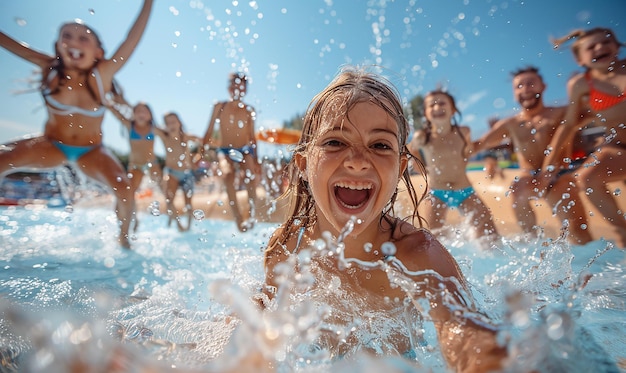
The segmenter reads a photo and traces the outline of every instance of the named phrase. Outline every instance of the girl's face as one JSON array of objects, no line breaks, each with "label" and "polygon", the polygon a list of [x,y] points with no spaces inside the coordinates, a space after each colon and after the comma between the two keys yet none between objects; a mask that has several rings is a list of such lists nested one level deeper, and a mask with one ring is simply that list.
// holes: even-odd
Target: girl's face
[{"label": "girl's face", "polygon": [[134,109],[134,118],[136,123],[139,124],[144,124],[148,125],[152,119],[152,116],[150,110],[144,105],[136,105]]},{"label": "girl's face", "polygon": [[400,155],[398,125],[384,109],[370,102],[359,102],[351,109],[346,117],[338,118],[321,129],[321,134],[314,143],[310,144],[306,154],[296,154],[295,161],[310,186],[310,191],[316,204],[317,220],[321,230],[338,234],[353,215],[359,220],[351,234],[355,236],[365,231],[379,232],[373,224],[378,224],[382,210],[390,200],[396,189],[400,177],[407,165],[407,158]]},{"label": "girl's face", "polygon": [[579,65],[591,68],[607,68],[615,62],[617,58],[619,49],[619,45],[616,44],[613,39],[608,37],[605,33],[601,32],[602,33],[595,33],[581,38],[577,46],[576,58]]},{"label": "girl's face", "polygon": [[96,62],[104,57],[104,51],[100,46],[97,38],[86,26],[78,24],[69,24],[62,27],[60,31],[59,38],[56,45],[57,51],[62,59],[65,67],[83,70],[88,70],[92,68]]},{"label": "girl's face", "polygon": [[452,118],[455,112],[453,104],[449,97],[447,95],[440,93],[435,93],[427,96],[424,100],[425,116],[429,122],[431,122],[434,127],[441,127],[450,126]]},{"label": "girl's face", "polygon": [[181,124],[177,117],[173,115],[169,115],[164,118],[166,129],[169,133],[175,132],[179,132],[181,128]]}]

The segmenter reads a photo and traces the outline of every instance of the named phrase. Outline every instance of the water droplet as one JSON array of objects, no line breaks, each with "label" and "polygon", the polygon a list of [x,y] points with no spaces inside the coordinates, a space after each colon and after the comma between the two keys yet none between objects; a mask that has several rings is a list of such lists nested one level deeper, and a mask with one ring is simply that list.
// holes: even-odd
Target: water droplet
[{"label": "water droplet", "polygon": [[197,209],[193,211],[193,215],[195,219],[199,221],[204,219],[205,217],[204,211],[200,210],[201,209]]},{"label": "water droplet", "polygon": [[372,248],[373,248],[373,244],[368,242],[364,246],[364,251],[367,253],[371,252]]},{"label": "water droplet", "polygon": [[621,189],[619,188],[617,188],[613,193],[614,196],[620,196],[621,194]]},{"label": "water droplet", "polygon": [[158,201],[154,201],[152,202],[151,202],[148,208],[149,211],[151,215],[155,216],[159,216],[160,214],[160,208],[159,203]]},{"label": "water droplet", "polygon": [[393,243],[389,242],[384,242],[381,246],[381,251],[384,256],[394,256],[397,250],[395,245]]}]

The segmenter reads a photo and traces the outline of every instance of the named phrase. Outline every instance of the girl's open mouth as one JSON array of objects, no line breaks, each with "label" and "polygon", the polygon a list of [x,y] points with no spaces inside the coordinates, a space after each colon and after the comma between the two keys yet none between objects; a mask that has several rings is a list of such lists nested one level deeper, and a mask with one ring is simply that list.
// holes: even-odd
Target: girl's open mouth
[{"label": "girl's open mouth", "polygon": [[371,183],[337,183],[334,188],[336,198],[341,205],[346,208],[355,210],[365,205],[370,198],[372,187]]},{"label": "girl's open mouth", "polygon": [[81,51],[77,49],[73,48],[69,48],[71,49],[68,49],[68,53],[72,59],[80,59],[82,56],[83,55]]}]

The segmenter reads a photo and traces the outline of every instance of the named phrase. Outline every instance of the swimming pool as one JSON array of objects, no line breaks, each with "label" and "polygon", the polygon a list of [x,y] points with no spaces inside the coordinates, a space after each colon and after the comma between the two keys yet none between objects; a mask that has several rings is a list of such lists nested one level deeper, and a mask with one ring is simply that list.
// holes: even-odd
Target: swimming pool
[{"label": "swimming pool", "polygon": [[[262,250],[276,224],[260,223],[249,233],[240,233],[232,221],[205,219],[198,213],[190,231],[183,233],[167,226],[167,217],[141,211],[141,224],[132,239],[133,251],[120,250],[116,243],[117,221],[109,206],[86,208],[51,208],[38,206],[0,208],[0,293],[2,297],[0,327],[1,371],[68,371],[71,362],[77,359],[93,367],[102,366],[112,351],[123,350],[131,359],[129,371],[147,363],[221,371],[233,369],[239,358],[255,349],[272,358],[277,371],[436,371],[447,371],[438,353],[433,330],[426,321],[415,349],[418,363],[397,358],[364,356],[348,361],[327,358],[328,354],[311,347],[318,325],[323,322],[323,313],[313,312],[307,300],[293,299],[289,306],[269,314],[258,311],[249,300],[263,283]],[[544,371],[586,371],[607,372],[624,370],[626,355],[626,262],[623,250],[611,249],[611,243],[596,241],[585,246],[570,246],[563,240],[525,242],[524,237],[511,237],[494,253],[486,253],[460,235],[443,241],[459,262],[483,311],[505,325],[502,337],[508,339],[515,358],[510,371],[536,367]],[[377,323],[368,330],[378,337],[395,322],[390,316],[376,315]],[[267,344],[269,332],[276,334],[272,340],[282,343]]]}]

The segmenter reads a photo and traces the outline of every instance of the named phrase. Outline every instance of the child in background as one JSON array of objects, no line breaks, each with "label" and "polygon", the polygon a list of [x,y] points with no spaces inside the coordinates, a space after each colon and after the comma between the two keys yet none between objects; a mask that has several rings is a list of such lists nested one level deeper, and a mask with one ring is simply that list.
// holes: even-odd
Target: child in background
[{"label": "child in background", "polygon": [[[195,182],[195,177],[193,171],[193,163],[191,151],[191,142],[201,143],[202,139],[184,132],[183,125],[177,113],[170,112],[164,115],[165,130],[155,127],[154,131],[163,142],[166,151],[164,173],[164,188],[169,218],[168,225],[171,225],[172,220],[176,220],[179,231],[186,231],[190,229],[192,217],[192,200]],[[178,187],[182,189],[184,196],[184,204],[183,213],[187,215],[188,219],[187,227],[182,224],[180,215],[174,204],[174,201]]]},{"label": "child in background", "polygon": [[78,21],[62,25],[55,46],[55,56],[34,50],[25,43],[19,42],[0,32],[0,45],[8,51],[38,66],[42,71],[41,90],[48,113],[43,135],[8,144],[8,151],[0,153],[0,175],[26,168],[52,168],[71,162],[87,176],[106,185],[114,192],[116,199],[115,209],[120,226],[119,244],[125,248],[130,248],[128,234],[134,210],[134,199],[126,173],[121,164],[102,144],[102,124],[105,111],[106,93],[111,91],[114,76],[126,63],[139,42],[147,24],[153,1],[145,0],[138,16],[126,38],[109,59],[105,58],[105,53],[99,38],[93,30]]},{"label": "child in background", "polygon": [[[162,180],[162,172],[161,167],[155,155],[154,150],[155,134],[154,130],[155,126],[152,111],[148,104],[141,102],[132,107],[132,113],[129,119],[124,113],[125,109],[130,110],[130,105],[120,96],[117,100],[121,99],[123,103],[118,103],[108,107],[111,111],[120,121],[128,131],[129,137],[130,152],[128,159],[127,174],[130,180],[130,188],[136,198],[138,197],[137,192],[146,173],[156,186],[160,187]],[[135,224],[133,229],[136,231],[138,226],[138,217],[135,215]]]},{"label": "child in background", "polygon": [[563,123],[553,137],[549,148],[552,152],[545,158],[538,180],[540,189],[546,189],[555,172],[558,172],[558,165],[564,160],[567,149],[571,148],[576,131],[587,125],[605,127],[605,142],[595,148],[581,167],[576,168],[575,177],[578,187],[585,191],[590,201],[613,227],[620,238],[619,247],[626,247],[626,220],[615,198],[607,188],[607,183],[626,179],[626,170],[623,166],[626,162],[626,81],[626,59],[619,58],[619,51],[623,43],[618,40],[614,32],[607,28],[594,28],[587,30],[577,30],[554,42],[555,48],[571,40],[575,40],[571,48],[576,62],[587,70],[570,78],[567,84],[569,102]]},{"label": "child in background", "polygon": [[428,207],[426,219],[429,224],[429,228],[435,231],[444,227],[449,208],[457,208],[462,215],[471,217],[471,224],[476,228],[476,232],[479,237],[488,236],[494,239],[499,239],[490,210],[475,192],[467,176],[466,169],[470,154],[473,149],[469,127],[456,125],[455,114],[459,113],[454,98],[448,93],[437,89],[427,94],[424,98],[424,112],[427,123],[423,129],[416,131],[410,144],[410,149],[412,153],[422,152],[430,186],[430,203]]},{"label": "child in background", "polygon": [[[339,359],[364,351],[375,352],[379,346],[386,353],[409,356],[414,346],[411,342],[412,328],[403,321],[405,306],[412,304],[404,301],[414,297],[427,300],[431,310],[426,311],[434,323],[444,357],[453,371],[472,369],[479,371],[499,370],[507,348],[497,345],[495,328],[468,317],[460,310],[472,302],[465,279],[453,257],[429,231],[421,227],[417,197],[407,167],[411,155],[406,146],[409,129],[398,94],[391,84],[378,75],[354,69],[345,69],[320,93],[314,98],[305,117],[301,140],[297,145],[289,165],[290,183],[285,195],[291,201],[289,218],[271,235],[265,255],[266,293],[271,308],[275,295],[298,290],[281,288],[287,267],[297,271],[292,259],[301,257],[310,263],[315,280],[305,291],[309,293],[321,292],[321,302],[339,307],[348,299],[345,310],[334,309],[329,318],[344,325],[353,325],[356,329],[350,335],[324,334],[317,342]],[[367,333],[368,323],[356,323],[361,316],[377,312],[398,315],[398,327],[388,331],[388,335],[377,334],[372,346],[354,339]],[[326,233],[341,242],[342,253],[338,255],[308,256],[302,252],[321,240],[325,241]],[[413,204],[411,216],[404,219],[395,216],[394,207],[399,191],[401,179]],[[389,280],[395,271],[426,287],[415,286],[410,296],[399,286]],[[345,261],[362,264],[343,267]],[[355,225],[346,232],[342,232],[352,221]],[[385,263],[393,263],[384,269]]]},{"label": "child in background", "polygon": [[[253,212],[258,201],[256,192],[257,184],[257,179],[260,175],[260,166],[256,154],[255,120],[256,116],[254,108],[242,101],[247,91],[247,76],[241,73],[232,73],[229,78],[229,84],[228,88],[230,100],[215,104],[203,142],[203,150],[211,144],[214,126],[219,122],[219,130],[221,146],[216,149],[220,158],[220,168],[224,176],[224,182],[231,207],[238,229],[243,232],[252,228],[254,224]],[[250,208],[250,219],[245,219],[240,207],[235,188],[235,177],[238,172],[243,172],[243,182],[247,191]]]},{"label": "child in background", "polygon": [[[147,103],[139,102],[132,109],[132,115],[129,119],[120,111],[113,107],[110,107],[111,111],[120,121],[128,131],[129,139],[130,151],[127,170],[131,184],[131,190],[136,193],[146,173],[156,185],[160,186],[162,179],[162,170],[154,152],[155,133],[154,131],[155,125],[151,108]],[[126,103],[127,108],[131,107]]]}]

